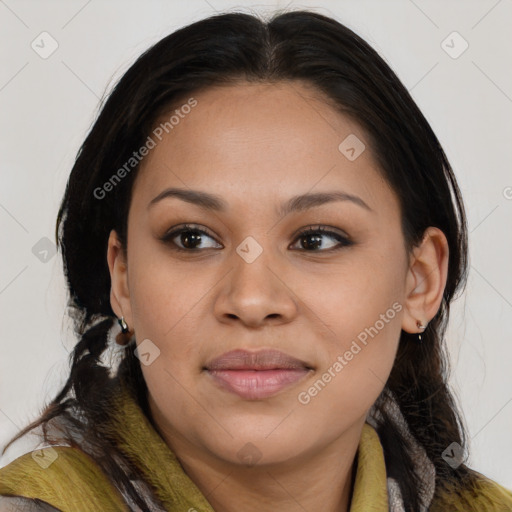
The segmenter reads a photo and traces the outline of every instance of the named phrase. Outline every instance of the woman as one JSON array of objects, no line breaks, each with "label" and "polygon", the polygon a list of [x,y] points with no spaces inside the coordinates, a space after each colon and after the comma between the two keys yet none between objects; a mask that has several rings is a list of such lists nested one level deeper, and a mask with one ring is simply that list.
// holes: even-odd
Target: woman
[{"label": "woman", "polygon": [[[41,418],[14,438],[42,425],[46,443],[0,470],[0,492],[4,506],[32,507],[36,510],[152,510],[213,511],[312,510],[321,503],[324,511],[512,510],[512,493],[466,466],[464,429],[446,382],[443,336],[452,300],[467,276],[467,229],[463,203],[453,172],[433,131],[397,77],[371,47],[348,28],[328,17],[304,11],[276,15],[269,23],[245,14],[219,14],[176,31],[142,55],[117,84],[78,154],[58,215],[56,234],[63,254],[77,336],[69,379]],[[116,342],[125,349],[118,359],[111,342],[119,321]]]}]

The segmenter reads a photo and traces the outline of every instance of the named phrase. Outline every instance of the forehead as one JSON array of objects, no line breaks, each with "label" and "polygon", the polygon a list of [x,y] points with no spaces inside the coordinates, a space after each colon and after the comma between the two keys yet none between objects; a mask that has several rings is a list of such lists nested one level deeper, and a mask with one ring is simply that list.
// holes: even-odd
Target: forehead
[{"label": "forehead", "polygon": [[213,87],[190,96],[196,103],[194,107],[180,110],[179,106],[159,119],[155,125],[159,137],[152,136],[156,144],[142,162],[134,188],[134,201],[139,199],[148,202],[166,187],[175,186],[205,189],[223,195],[233,193],[236,199],[260,201],[265,196],[302,194],[310,190],[326,190],[343,187],[346,192],[366,196],[367,200],[374,203],[380,198],[389,201],[393,195],[376,164],[364,131],[354,120],[338,111],[314,88],[301,82],[257,83],[242,83]]}]

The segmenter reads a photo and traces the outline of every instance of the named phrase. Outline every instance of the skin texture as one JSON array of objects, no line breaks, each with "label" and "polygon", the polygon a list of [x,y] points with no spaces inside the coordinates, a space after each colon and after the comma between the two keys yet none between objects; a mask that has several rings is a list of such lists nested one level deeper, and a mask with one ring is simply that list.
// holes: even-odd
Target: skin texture
[{"label": "skin texture", "polygon": [[[149,366],[142,365],[154,424],[213,507],[218,511],[314,510],[320,503],[325,512],[348,510],[352,488],[352,468],[363,424],[368,411],[383,388],[394,361],[401,329],[417,334],[416,320],[426,323],[436,314],[441,302],[447,274],[448,246],[443,232],[429,227],[422,243],[408,255],[404,247],[398,199],[380,173],[368,145],[354,162],[341,153],[337,146],[351,133],[365,143],[365,133],[356,123],[333,109],[315,90],[303,83],[241,84],[211,88],[194,95],[198,105],[171,130],[145,158],[135,182],[128,220],[128,254],[124,254],[113,230],[109,239],[107,256],[112,280],[111,302],[116,315],[124,317],[139,343],[148,338],[161,352]],[[275,348],[304,361],[313,368],[304,379],[265,400],[247,400],[218,388],[202,367],[213,358],[235,348]],[[305,405],[298,401],[299,392],[307,391],[367,327],[373,326],[397,302],[400,308],[354,357]],[[349,201],[336,201],[282,216],[276,210],[294,195],[337,190],[356,195],[370,207],[371,211]],[[200,190],[221,196],[228,206],[224,212],[211,212],[177,198],[167,198],[148,208],[150,201],[167,187]],[[208,231],[190,252],[176,252],[174,243],[159,240],[171,228],[186,223]],[[320,234],[321,247],[296,235],[308,226],[326,226],[353,242],[334,251],[339,242],[329,234]],[[235,250],[250,235],[263,250],[259,257],[249,264]],[[261,456],[253,467],[245,467],[237,453],[250,441]],[[185,243],[179,235],[172,238],[177,245]]]}]

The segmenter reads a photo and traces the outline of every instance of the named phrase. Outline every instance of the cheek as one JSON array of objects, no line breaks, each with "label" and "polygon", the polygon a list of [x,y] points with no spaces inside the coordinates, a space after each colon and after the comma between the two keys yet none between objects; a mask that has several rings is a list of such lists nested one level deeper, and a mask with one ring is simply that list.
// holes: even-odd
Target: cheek
[{"label": "cheek", "polygon": [[151,365],[141,367],[149,383],[156,379],[166,383],[166,386],[172,386],[172,377],[165,372],[169,372],[181,382],[187,381],[195,367],[191,366],[200,360],[202,347],[206,344],[201,339],[200,323],[204,313],[203,307],[208,296],[208,291],[214,283],[210,284],[210,279],[200,273],[180,272],[166,259],[145,259],[144,264],[132,257],[129,279],[131,301],[134,327],[138,344],[148,339],[157,347],[158,357]]},{"label": "cheek", "polygon": [[300,390],[303,394],[299,402],[311,408],[311,413],[321,414],[333,404],[337,404],[332,412],[341,421],[346,413],[363,415],[372,405],[384,387],[393,365],[400,337],[403,309],[400,281],[401,273],[400,261],[384,266],[374,266],[381,256],[362,258],[351,267],[349,272],[345,270],[329,275],[329,283],[325,282],[323,298],[310,293],[311,309],[319,312],[317,323],[329,326],[328,335],[322,335],[324,341],[319,348],[318,353],[320,364],[312,386]]}]

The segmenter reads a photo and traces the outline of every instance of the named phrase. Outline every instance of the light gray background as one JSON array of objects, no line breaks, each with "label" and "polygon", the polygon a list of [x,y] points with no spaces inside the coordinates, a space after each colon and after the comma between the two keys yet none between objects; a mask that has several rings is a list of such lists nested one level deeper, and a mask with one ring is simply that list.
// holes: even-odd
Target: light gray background
[{"label": "light gray background", "polygon": [[[437,134],[457,175],[466,203],[470,229],[470,273],[467,291],[454,305],[447,341],[453,360],[452,384],[465,414],[470,439],[471,465],[481,472],[512,489],[512,372],[510,366],[512,351],[512,121],[512,0],[436,0],[278,2],[262,4],[218,0],[160,1],[46,1],[0,0],[0,93],[1,161],[0,218],[2,244],[0,274],[0,445],[36,415],[44,399],[51,398],[66,376],[68,354],[74,343],[64,311],[65,297],[60,255],[35,255],[32,249],[44,236],[53,241],[56,212],[77,150],[96,115],[100,98],[144,49],[177,28],[217,11],[234,10],[269,12],[275,7],[308,8],[337,17],[373,45],[392,67],[410,91]],[[45,60],[30,47],[44,30],[58,42],[58,49]],[[457,59],[447,54],[441,43],[455,30],[470,46]],[[0,461],[2,467],[29,446],[28,441],[9,450]],[[452,37],[445,43],[458,53],[464,41]]]}]

